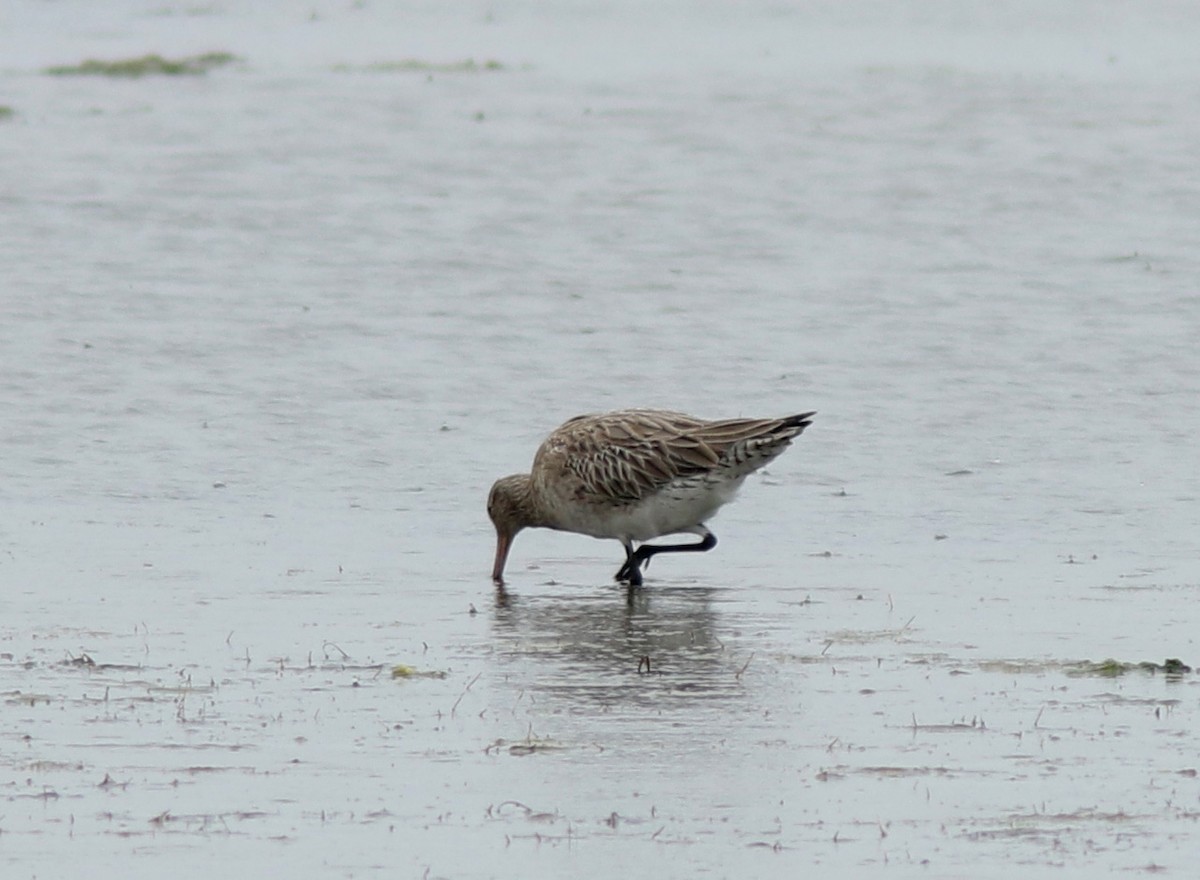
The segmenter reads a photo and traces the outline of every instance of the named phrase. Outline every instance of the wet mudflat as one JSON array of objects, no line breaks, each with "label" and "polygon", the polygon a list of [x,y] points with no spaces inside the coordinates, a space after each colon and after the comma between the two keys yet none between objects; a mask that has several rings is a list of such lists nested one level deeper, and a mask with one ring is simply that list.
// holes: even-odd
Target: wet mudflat
[{"label": "wet mudflat", "polygon": [[[251,876],[789,876],[810,865],[840,876],[1191,876],[1200,799],[1197,682],[1199,626],[1198,300],[1195,24],[1154,3],[1135,20],[1097,20],[1086,6],[814,9],[563,6],[559,11],[317,8],[314,13],[124,3],[95,14],[81,4],[20,5],[4,33],[0,327],[0,504],[0,860],[6,876]],[[653,561],[645,589],[632,595],[611,582],[620,546],[546,532],[518,536],[503,598],[487,582],[493,540],[482,505],[492,479],[525,467],[544,433],[577,412],[643,404],[717,416],[819,411],[815,425],[712,524],[721,541],[713,553]],[[123,72],[46,73],[108,59]],[[182,59],[236,59],[196,73]]]},{"label": "wet mudflat", "polygon": [[[425,609],[412,624],[384,615],[390,601],[376,583],[296,575],[247,611],[246,633],[221,634],[193,619],[166,633],[134,621],[122,632],[49,626],[6,640],[5,856],[14,868],[61,865],[81,853],[115,874],[130,864],[200,876],[212,862],[355,876],[391,869],[455,877],[557,872],[587,858],[637,873],[680,865],[714,876],[742,872],[782,876],[799,861],[849,871],[894,866],[954,877],[970,859],[1019,864],[1076,877],[1109,865],[1148,872],[1186,864],[1196,813],[1194,683],[1139,671],[1108,679],[1050,659],[991,654],[961,640],[961,627],[921,624],[881,598],[838,589],[750,597],[693,583],[656,585],[626,604],[620,589],[563,584],[535,589],[500,606],[450,608],[431,594],[405,592],[404,601]],[[326,604],[340,607],[333,620],[307,619]],[[1051,633],[1033,632],[1045,644],[1061,643]]]}]

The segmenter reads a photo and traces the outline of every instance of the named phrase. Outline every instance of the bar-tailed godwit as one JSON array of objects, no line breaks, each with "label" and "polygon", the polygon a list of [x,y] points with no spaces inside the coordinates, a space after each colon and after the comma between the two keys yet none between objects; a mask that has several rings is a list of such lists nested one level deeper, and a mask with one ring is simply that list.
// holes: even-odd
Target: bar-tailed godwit
[{"label": "bar-tailed godwit", "polygon": [[[498,536],[492,579],[502,587],[504,568],[515,535],[526,527],[540,527],[620,540],[627,556],[615,579],[638,587],[642,582],[642,568],[658,553],[708,551],[718,542],[704,523],[732,498],[747,476],[772,461],[811,423],[812,412],[774,419],[732,419],[709,421],[670,411],[636,409],[574,417],[552,432],[536,452],[531,473],[506,476],[492,486],[487,507]],[[690,533],[701,537],[699,542],[672,544],[634,544],[672,533]]]}]

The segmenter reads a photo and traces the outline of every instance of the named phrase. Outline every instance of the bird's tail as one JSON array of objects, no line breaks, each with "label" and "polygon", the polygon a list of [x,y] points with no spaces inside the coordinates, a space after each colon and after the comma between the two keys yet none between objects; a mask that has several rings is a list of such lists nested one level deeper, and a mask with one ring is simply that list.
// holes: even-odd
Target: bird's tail
[{"label": "bird's tail", "polygon": [[780,454],[810,425],[815,411],[782,418],[757,420],[731,420],[706,424],[703,437],[717,452],[727,473],[736,476],[743,476],[764,466]]},{"label": "bird's tail", "polygon": [[790,431],[789,438],[797,436],[803,432],[812,422],[812,418],[817,413],[813,411],[787,417],[780,420],[781,423],[779,433]]}]

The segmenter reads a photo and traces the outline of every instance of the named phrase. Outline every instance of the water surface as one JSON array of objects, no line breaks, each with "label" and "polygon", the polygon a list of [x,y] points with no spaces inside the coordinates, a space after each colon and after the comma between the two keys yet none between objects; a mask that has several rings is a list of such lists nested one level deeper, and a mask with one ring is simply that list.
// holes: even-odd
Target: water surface
[{"label": "water surface", "polygon": [[[1198,661],[1198,300],[1197,22],[1169,2],[1097,14],[1093,4],[981,4],[617,5],[192,6],[20,4],[3,14],[0,142],[1,350],[0,527],[0,857],[9,876],[55,876],[87,862],[98,877],[290,872],[299,876],[788,876],[809,865],[843,876],[1079,876],[1131,871],[1189,877],[1199,798],[1195,676],[1100,675],[1080,661]],[[487,579],[493,540],[482,505],[492,479],[527,467],[540,438],[569,415],[629,405],[666,406],[712,417],[819,410],[815,425],[712,524],[722,543],[712,553],[656,560],[633,600],[612,582],[620,546],[552,532],[521,534],[511,554],[509,600],[499,603]],[[93,58],[180,57],[226,50],[241,60],[198,77],[51,77],[42,68]]]}]

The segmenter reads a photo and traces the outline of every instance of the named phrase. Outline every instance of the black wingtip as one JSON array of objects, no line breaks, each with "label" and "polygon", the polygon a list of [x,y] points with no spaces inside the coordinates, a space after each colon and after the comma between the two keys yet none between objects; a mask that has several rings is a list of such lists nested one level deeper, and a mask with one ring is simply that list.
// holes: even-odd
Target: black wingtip
[{"label": "black wingtip", "polygon": [[793,427],[802,430],[808,427],[812,422],[812,417],[816,415],[816,410],[788,417],[783,420],[783,424],[787,427]]}]

